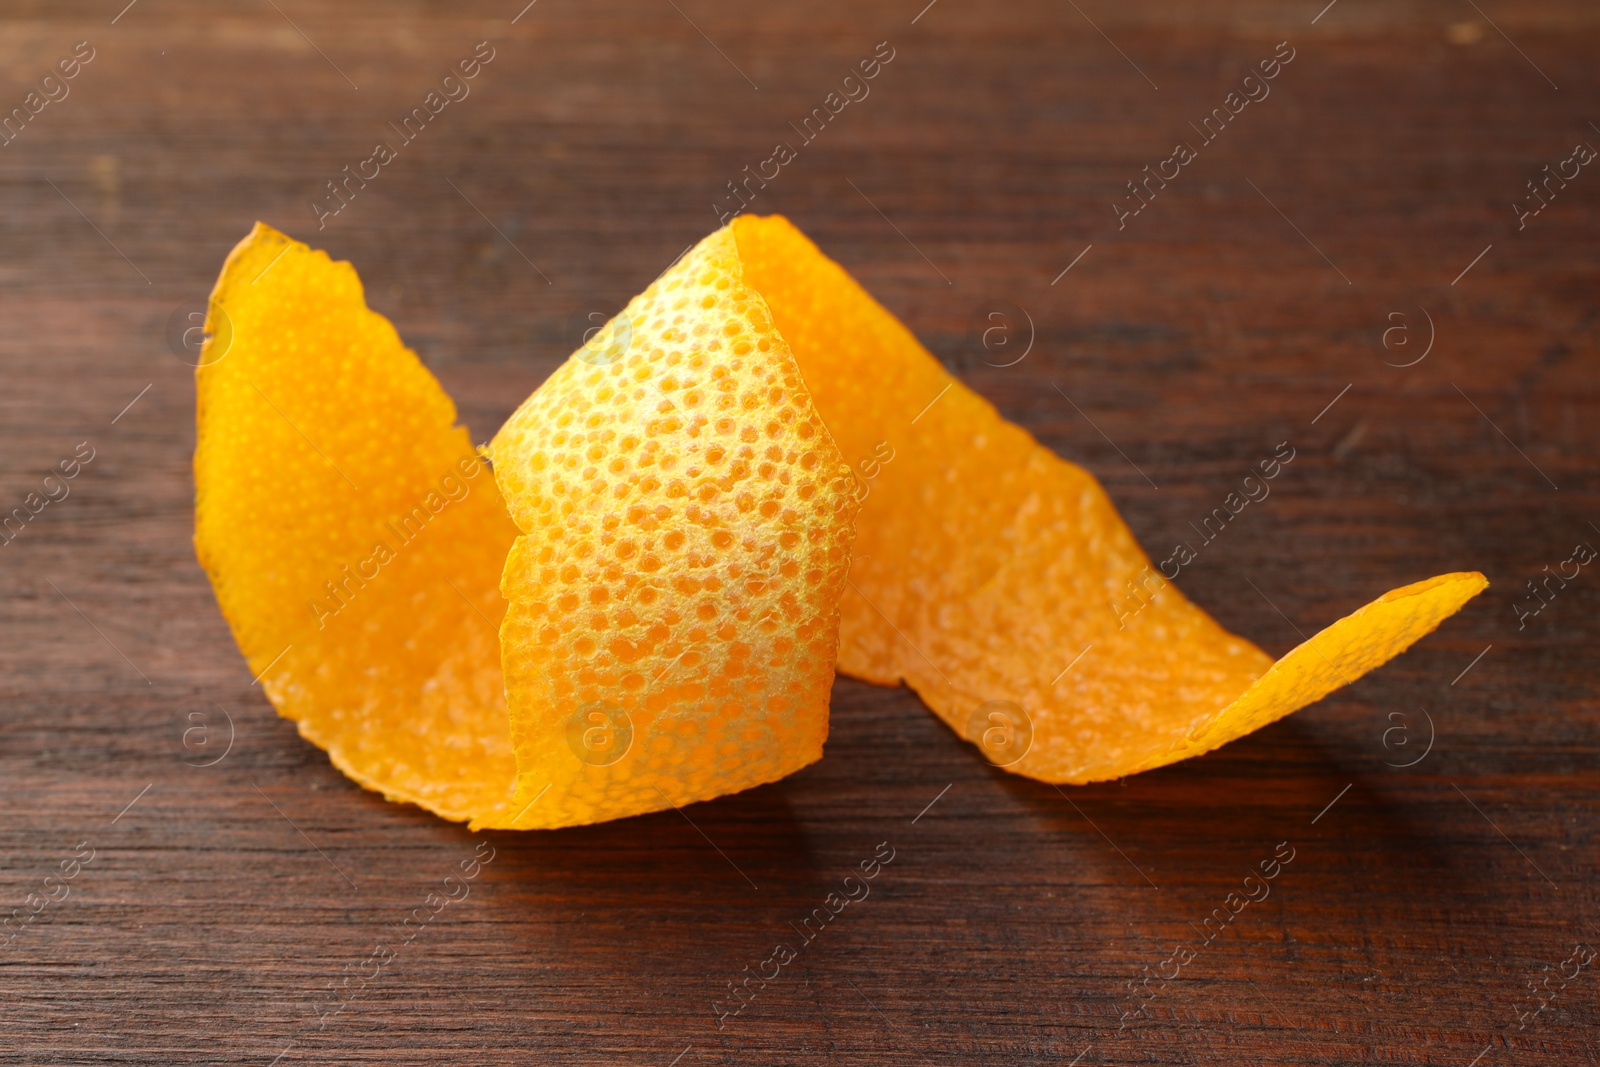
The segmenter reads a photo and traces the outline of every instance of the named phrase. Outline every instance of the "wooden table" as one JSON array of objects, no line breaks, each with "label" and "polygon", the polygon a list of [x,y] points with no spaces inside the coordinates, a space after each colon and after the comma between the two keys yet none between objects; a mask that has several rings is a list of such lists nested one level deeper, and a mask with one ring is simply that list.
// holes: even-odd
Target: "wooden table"
[{"label": "wooden table", "polygon": [[[420,2],[9,0],[0,16],[0,107],[13,108],[82,40],[94,53],[0,152],[0,505],[10,510],[85,441],[95,457],[0,553],[0,904],[70,889],[0,952],[0,1064],[1115,1064],[1600,1064],[1600,968],[1573,945],[1597,945],[1597,573],[1590,566],[1543,604],[1523,584],[1599,540],[1597,366],[1600,172],[1571,163],[1536,216],[1527,184],[1599,140],[1600,12],[1582,0],[1417,3],[1133,0],[748,5],[718,0]],[[1062,791],[990,769],[906,692],[839,680],[826,759],[781,783],[709,804],[585,829],[482,837],[356,788],[272,712],[235,649],[190,547],[193,392],[180,338],[229,249],[258,217],[356,263],[370,296],[451,390],[480,440],[567,354],[587,313],[611,313],[717,222],[712,204],[885,40],[895,58],[751,205],[791,216],[1003,412],[1101,477],[1150,551],[1165,549],[1280,441],[1298,450],[1293,466],[1180,580],[1187,595],[1273,653],[1386,589],[1446,570],[1483,569],[1494,587],[1401,660],[1292,718],[1203,758],[1120,782]],[[485,39],[495,57],[456,101],[320,231],[309,205]],[[882,841],[895,853],[880,877],[736,1017],[713,1006]],[[470,890],[375,976],[359,964],[484,839],[494,853]],[[1274,850],[1293,852],[1270,891],[1196,952],[1202,922]],[[1194,128],[1278,50],[1294,55],[1210,143]],[[1133,217],[1129,186],[1181,141],[1196,153]],[[1004,368],[971,323],[1003,309],[1023,361]],[[323,1016],[347,973],[362,991],[344,1012]]]}]

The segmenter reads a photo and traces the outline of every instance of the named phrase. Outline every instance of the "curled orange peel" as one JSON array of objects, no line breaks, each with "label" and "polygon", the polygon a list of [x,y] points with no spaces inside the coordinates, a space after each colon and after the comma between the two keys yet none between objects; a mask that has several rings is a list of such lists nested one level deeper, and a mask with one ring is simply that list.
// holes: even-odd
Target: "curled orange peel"
[{"label": "curled orange peel", "polygon": [[1203,753],[1301,708],[1404,651],[1488,584],[1480,573],[1452,573],[1394,591],[1312,637],[1277,663],[1251,643],[1226,631],[1159,574],[1092,475],[1053,454],[948,373],[902,324],[785,219],[742,216],[733,223],[750,283],[762,294],[795,353],[820,415],[860,474],[872,475],[857,525],[849,588],[842,605],[839,671],[880,684],[908,683],[948,725],[1007,770],[1054,783],[1108,780]]},{"label": "curled orange peel", "polygon": [[[213,294],[197,383],[196,548],[237,641],[269,699],[356,782],[473,827],[536,828],[584,824],[681,805],[774,781],[821,757],[834,670],[882,684],[909,683],[940,717],[1006,770],[1058,783],[1109,779],[1203,753],[1305,706],[1403,651],[1487,585],[1479,573],[1448,574],[1393,591],[1315,635],[1278,661],[1224,630],[1156,573],[1094,478],[1046,450],[946,372],[907,330],[785,219],[744,216],[700,242],[556,371],[507,421],[480,458],[442,387],[365,299],[354,269],[260,224],[229,256]],[[1138,581],[1137,613],[1111,606]]]}]

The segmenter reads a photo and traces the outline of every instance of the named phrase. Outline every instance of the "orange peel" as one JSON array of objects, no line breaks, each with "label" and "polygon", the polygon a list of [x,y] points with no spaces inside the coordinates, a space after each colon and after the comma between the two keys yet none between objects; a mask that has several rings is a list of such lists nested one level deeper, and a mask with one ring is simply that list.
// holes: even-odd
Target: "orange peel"
[{"label": "orange peel", "polygon": [[358,783],[453,819],[503,820],[515,771],[496,643],[504,604],[495,592],[501,568],[516,534],[493,479],[475,453],[448,395],[382,316],[368,309],[354,269],[260,224],[227,257],[206,315],[209,336],[197,369],[196,549],[250,669],[277,708]]},{"label": "orange peel", "polygon": [[[521,535],[507,558],[501,588],[509,606],[501,637],[512,733],[519,760],[519,798],[529,804],[546,788],[559,799],[537,807],[590,822],[718,796],[780,778],[821,757],[838,640],[838,619],[856,507],[846,464],[811,402],[795,361],[760,297],[745,283],[734,237],[722,229],[697,245],[559,369],[510,417],[491,443],[495,471]],[[560,739],[576,707],[603,731],[624,720],[634,733],[632,750],[616,759],[576,760]]]},{"label": "orange peel", "polygon": [[[1093,476],[1054,455],[946,372],[909,331],[785,219],[744,216],[700,242],[558,369],[507,421],[480,458],[441,385],[366,301],[354,269],[260,224],[228,257],[213,295],[197,382],[196,549],[242,652],[273,704],[357,783],[476,827],[533,828],[582,824],[681,805],[774,781],[821,757],[834,670],[882,684],[908,683],[941,718],[1006,770],[1063,784],[1119,777],[1207,751],[1303,707],[1403,651],[1486,586],[1479,573],[1447,574],[1393,591],[1318,633],[1278,661],[1224,629],[1157,574]],[[1120,614],[1110,603],[1138,581],[1143,608]]]},{"label": "orange peel", "polygon": [[[1205,752],[1303,707],[1404,651],[1488,584],[1475,572],[1449,574],[1395,590],[1311,638],[1276,663],[1253,644],[1226,631],[1158,574],[1099,484],[1087,471],[1054,455],[949,374],[903,325],[786,219],[744,216],[732,222],[751,284],[765,297],[780,331],[792,346],[818,409],[846,455],[861,464],[886,453],[894,460],[865,466],[876,473],[858,518],[849,590],[842,606],[839,671],[880,684],[908,683],[945,722],[1012,772],[1062,784],[1111,779]],[[1147,606],[1126,619],[1112,606],[1132,589]]]}]

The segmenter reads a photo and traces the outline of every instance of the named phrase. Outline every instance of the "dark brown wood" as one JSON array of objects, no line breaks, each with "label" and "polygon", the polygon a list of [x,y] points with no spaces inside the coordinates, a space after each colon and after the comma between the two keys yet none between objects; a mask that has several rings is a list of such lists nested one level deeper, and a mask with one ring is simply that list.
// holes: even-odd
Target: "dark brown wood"
[{"label": "dark brown wood", "polygon": [[[0,14],[0,111],[12,108],[83,39],[95,56],[0,154],[0,511],[12,509],[85,440],[95,457],[0,555],[0,907],[70,890],[0,950],[0,1064],[734,1064],[1600,1064],[1600,969],[1571,951],[1600,941],[1595,893],[1600,575],[1588,567],[1519,629],[1525,583],[1599,538],[1597,362],[1600,172],[1587,165],[1520,232],[1513,204],[1580,142],[1597,145],[1600,14],[1584,0],[1409,4],[1260,0],[975,4],[971,0],[753,5],[714,0],[549,0],[464,3],[242,2],[11,0]],[[192,384],[168,340],[171,318],[200,305],[227,251],[258,217],[356,263],[370,296],[450,388],[483,439],[571,348],[575,319],[613,311],[716,222],[712,204],[884,40],[896,57],[752,205],[788,214],[1008,415],[1101,476],[1148,549],[1160,554],[1279,441],[1298,450],[1285,475],[1180,578],[1189,596],[1274,653],[1387,588],[1446,570],[1482,568],[1493,588],[1404,658],[1297,716],[1203,758],[1118,783],[1061,791],[990,769],[906,693],[839,680],[826,759],[783,783],[677,812],[559,833],[474,835],[356,788],[270,709],[236,651],[191,550]],[[484,39],[496,57],[435,122],[319,233],[309,204]],[[715,1004],[883,841],[895,854],[873,884],[721,1029]],[[495,852],[470,889],[385,966],[360,965],[483,839]],[[1294,860],[1162,989],[1206,918],[1284,841]],[[1284,40],[1295,57],[1210,145],[1190,130]],[[1015,367],[987,367],[972,319],[1014,305],[1033,323],[1033,347]],[[1120,231],[1113,206],[1182,139],[1199,154]],[[325,1020],[346,974],[360,995]],[[1529,985],[1565,988],[1540,1012]]]}]

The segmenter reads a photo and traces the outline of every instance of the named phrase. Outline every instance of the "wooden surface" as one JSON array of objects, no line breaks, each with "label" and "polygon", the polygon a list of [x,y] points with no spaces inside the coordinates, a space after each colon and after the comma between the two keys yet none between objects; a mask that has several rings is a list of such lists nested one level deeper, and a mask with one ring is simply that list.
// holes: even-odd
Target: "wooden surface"
[{"label": "wooden surface", "polygon": [[[10,0],[0,13],[0,105],[9,108],[85,38],[96,56],[0,155],[0,504],[9,511],[84,440],[96,456],[0,555],[0,905],[70,889],[0,950],[0,1064],[1115,1064],[1600,1064],[1600,960],[1580,968],[1573,945],[1597,945],[1597,572],[1590,566],[1519,629],[1524,582],[1599,540],[1596,277],[1600,173],[1587,166],[1520,233],[1512,204],[1581,140],[1596,145],[1599,14],[1586,2],[1310,2],[939,3],[787,4],[637,0],[497,2],[138,1]],[[1179,579],[1187,595],[1275,654],[1382,591],[1444,570],[1483,569],[1493,588],[1401,660],[1290,719],[1203,758],[1116,783],[1060,791],[990,769],[906,693],[839,680],[826,759],[780,784],[688,809],[579,830],[479,836],[356,788],[270,708],[239,657],[191,551],[192,383],[168,324],[201,303],[226,252],[258,217],[356,263],[372,301],[441,377],[480,440],[565,356],[586,313],[611,313],[717,222],[710,205],[886,39],[896,58],[753,204],[789,215],[1006,414],[1099,476],[1157,559],[1281,441],[1298,458]],[[435,122],[319,233],[308,205],[485,38],[496,57]],[[1296,58],[1125,230],[1110,206],[1285,39]],[[713,1007],[884,841],[894,861],[735,1018]],[[1163,988],[1156,972],[1284,841],[1294,860]],[[387,965],[365,962],[484,839],[495,858]],[[970,323],[1006,306],[1034,344],[1020,364],[983,349]],[[1562,991],[1536,1014],[1536,982]]]}]

